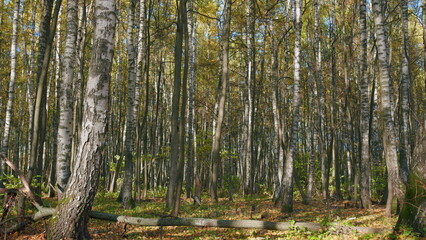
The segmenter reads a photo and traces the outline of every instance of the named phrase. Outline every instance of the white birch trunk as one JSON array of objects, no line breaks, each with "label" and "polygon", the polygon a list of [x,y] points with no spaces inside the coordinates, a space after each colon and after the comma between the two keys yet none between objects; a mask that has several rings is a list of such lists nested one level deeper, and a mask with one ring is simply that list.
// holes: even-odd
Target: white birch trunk
[{"label": "white birch trunk", "polygon": [[76,57],[76,51],[78,11],[78,0],[67,0],[67,15],[66,36],[64,53],[63,58],[63,70],[62,77],[59,81],[58,85],[58,96],[60,105],[57,147],[56,178],[56,183],[60,189],[65,189],[70,173],[71,150],[72,144],[72,133],[73,111],[73,104],[72,89],[74,78],[74,69]]},{"label": "white birch trunk", "polygon": [[398,157],[397,153],[396,136],[393,116],[392,101],[392,93],[390,85],[391,78],[388,59],[386,39],[385,38],[384,22],[381,5],[379,0],[373,0],[373,8],[377,42],[380,76],[381,90],[380,94],[381,98],[381,109],[383,113],[384,127],[383,139],[384,145],[384,152],[388,174],[388,178],[392,182],[392,186],[395,194],[400,201],[403,201],[405,193],[405,186],[399,171]]},{"label": "white birch trunk", "polygon": [[370,182],[371,174],[370,160],[369,141],[369,110],[368,82],[367,42],[367,19],[366,0],[362,0],[360,7],[361,42],[362,48],[361,59],[362,63],[361,70],[361,100],[360,111],[361,115],[360,122],[361,146],[361,164],[360,162],[361,172],[360,187],[362,207],[369,209],[372,207],[371,198]]},{"label": "white birch trunk", "polygon": [[95,8],[95,18],[94,41],[89,71],[89,76],[85,93],[83,113],[82,129],[74,168],[69,182],[69,186],[64,194],[64,198],[69,200],[63,201],[58,207],[58,212],[55,216],[56,220],[52,225],[49,232],[49,237],[53,239],[89,239],[87,226],[89,215],[97,189],[105,143],[108,118],[107,118],[109,90],[109,85],[111,77],[111,71],[114,48],[114,37],[116,21],[114,0],[97,0]]},{"label": "white birch trunk", "polygon": [[294,58],[294,64],[293,105],[293,115],[292,126],[290,136],[290,140],[288,150],[286,154],[286,159],[285,163],[283,180],[282,184],[283,192],[282,190],[283,197],[282,208],[282,212],[293,212],[293,184],[294,166],[294,162],[297,144],[297,133],[299,121],[300,95],[300,61],[301,39],[301,35],[302,21],[301,14],[302,4],[301,0],[294,0],[294,23],[295,35]]},{"label": "white birch trunk", "polygon": [[[10,131],[10,127],[12,114],[12,110],[14,98],[14,94],[15,90],[14,90],[16,78],[16,64],[17,54],[16,56],[17,48],[18,24],[20,0],[16,0],[13,13],[12,33],[11,52],[10,51],[11,59],[11,66],[9,86],[8,93],[8,99],[6,107],[6,115],[4,121],[4,129],[2,143],[2,147],[1,151],[8,156],[8,148]],[[0,165],[0,173],[4,173],[1,171],[4,170],[4,164],[3,161]],[[0,179],[0,185],[2,185],[2,181]]]}]

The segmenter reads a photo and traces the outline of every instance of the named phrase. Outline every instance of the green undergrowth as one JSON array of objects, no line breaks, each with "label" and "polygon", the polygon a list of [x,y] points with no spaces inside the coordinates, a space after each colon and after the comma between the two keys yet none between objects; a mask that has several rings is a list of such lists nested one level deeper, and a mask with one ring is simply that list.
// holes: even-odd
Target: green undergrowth
[{"label": "green undergrowth", "polygon": [[[278,222],[290,221],[295,222],[315,222],[327,226],[333,222],[341,225],[383,228],[392,229],[396,221],[396,217],[388,218],[384,216],[384,206],[376,206],[371,210],[352,208],[346,209],[338,202],[326,204],[320,201],[315,201],[308,205],[304,205],[297,200],[294,205],[294,212],[290,214],[282,214],[279,208],[274,207],[269,195],[260,195],[240,196],[236,195],[233,202],[225,198],[220,198],[218,203],[209,200],[208,196],[203,196],[201,206],[194,204],[192,199],[182,198],[179,217],[191,217],[235,220],[248,219]],[[228,229],[200,227],[151,227],[127,226],[124,235],[130,239],[251,239],[393,239],[412,239],[413,235],[407,234],[403,235],[375,234],[335,233],[333,228],[318,232],[312,232],[301,229],[295,228],[290,231],[276,231],[253,229]],[[164,196],[151,194],[145,199],[137,203],[135,208],[130,210],[121,209],[121,203],[116,201],[118,194],[100,193],[95,199],[93,210],[121,215],[149,218],[158,218],[169,215],[170,211],[165,206]],[[101,226],[108,223],[98,220],[90,220],[94,226]]]},{"label": "green undergrowth", "polygon": [[[257,229],[233,229],[202,227],[147,227],[119,224],[101,220],[91,219],[89,223],[89,231],[93,239],[211,239],[351,239],[416,239],[416,235],[410,230],[396,234],[369,234],[343,233],[334,231],[332,224],[392,229],[396,222],[397,217],[386,218],[384,206],[375,206],[370,210],[354,208],[345,208],[341,202],[331,202],[315,201],[306,206],[299,201],[295,201],[292,214],[281,213],[279,207],[274,207],[271,197],[267,195],[256,195],[244,196],[234,195],[234,201],[230,201],[226,198],[220,198],[218,203],[210,200],[207,195],[203,195],[201,206],[194,204],[193,200],[182,197],[179,217],[205,218],[235,220],[247,219],[278,222],[314,222],[323,225],[325,230],[318,232],[312,232],[297,228],[287,231],[277,231]],[[118,193],[99,192],[96,197],[93,206],[93,210],[113,214],[147,218],[159,218],[169,215],[170,211],[165,206],[164,194],[149,192],[147,199],[137,202],[134,209],[126,210],[121,207],[121,203],[117,201]],[[17,239],[39,239],[45,232],[44,223],[39,221],[21,233]],[[57,199],[43,198],[43,204],[47,207],[56,207]],[[28,214],[34,213],[35,209],[27,207]],[[38,232],[33,231],[40,228]]]}]

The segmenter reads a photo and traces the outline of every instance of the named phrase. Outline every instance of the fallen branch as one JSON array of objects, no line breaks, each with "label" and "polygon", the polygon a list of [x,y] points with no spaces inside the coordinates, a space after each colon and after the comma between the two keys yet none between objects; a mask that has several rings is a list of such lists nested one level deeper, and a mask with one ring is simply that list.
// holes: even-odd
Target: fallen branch
[{"label": "fallen branch", "polygon": [[[274,222],[254,220],[224,220],[200,218],[162,218],[158,219],[152,218],[145,218],[125,216],[92,211],[89,217],[105,220],[125,223],[134,225],[147,226],[188,226],[207,227],[230,228],[247,228],[256,229],[279,230],[291,230],[296,228],[309,230],[310,231],[319,231],[326,228],[320,224],[309,222]],[[391,232],[391,229],[380,228],[358,227],[347,226],[332,224],[329,228],[333,227],[338,231],[343,231],[363,233],[384,233]]]},{"label": "fallen branch", "polygon": [[[332,224],[327,227],[321,225],[321,224],[309,222],[274,222],[254,220],[226,220],[199,218],[144,218],[119,215],[92,211],[89,217],[104,220],[142,226],[189,226],[206,227],[229,228],[247,228],[256,229],[279,230],[305,229],[311,231],[329,230],[338,232],[353,233],[351,232],[364,233],[387,233],[392,231],[391,229],[381,228],[358,227],[346,226],[336,224]],[[47,208],[42,206],[41,200],[34,195],[31,190],[28,181],[14,164],[2,154],[0,152],[0,158],[19,175],[24,187],[17,190],[33,201],[33,205],[39,210],[31,218],[31,220],[19,223],[6,231],[9,232],[16,231],[24,227],[29,223],[43,218],[52,216],[56,212],[56,208]],[[8,189],[3,189],[3,191],[8,191]]]},{"label": "fallen branch", "polygon": [[[12,161],[11,161],[2,153],[0,153],[0,157],[12,170],[16,172],[16,173],[19,177],[23,185],[24,186],[18,189],[17,190],[27,198],[31,200],[33,205],[38,209],[42,208],[42,203],[40,197],[36,196],[31,190],[30,185],[28,181],[19,169],[14,165]],[[6,189],[2,191],[8,191],[8,189]],[[10,189],[13,190],[15,189]]]},{"label": "fallen branch", "polygon": [[[142,226],[187,226],[206,227],[229,228],[245,228],[256,229],[279,230],[305,229],[311,231],[329,230],[341,232],[346,232],[350,233],[354,232],[367,234],[368,233],[377,233],[381,234],[391,232],[391,229],[381,228],[359,227],[346,226],[335,224],[330,225],[332,226],[326,227],[322,226],[321,224],[309,222],[274,222],[254,220],[225,220],[201,218],[145,218],[126,216],[93,211],[89,213],[91,218],[103,220]],[[44,217],[49,217],[55,213],[55,208],[43,208],[31,218],[35,221]]]}]

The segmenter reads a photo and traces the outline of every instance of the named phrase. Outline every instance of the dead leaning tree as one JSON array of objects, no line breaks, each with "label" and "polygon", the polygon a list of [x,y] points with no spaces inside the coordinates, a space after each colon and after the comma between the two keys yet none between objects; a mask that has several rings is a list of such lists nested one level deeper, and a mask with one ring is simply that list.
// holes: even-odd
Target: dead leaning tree
[{"label": "dead leaning tree", "polygon": [[[230,228],[249,228],[256,229],[279,230],[305,229],[310,231],[333,230],[340,233],[345,232],[351,233],[355,232],[367,234],[368,233],[387,233],[392,231],[391,229],[362,227],[355,227],[333,224],[326,226],[317,223],[305,222],[275,222],[252,220],[227,220],[196,218],[159,218],[161,219],[133,217],[92,211],[89,216],[93,218],[120,223],[143,226],[188,226],[207,227]],[[16,189],[0,188],[0,193],[15,194],[20,193],[30,200],[34,207],[38,210],[34,215],[18,217],[24,220],[4,230],[3,233],[11,233],[21,229],[30,223],[54,215],[56,208],[48,208],[43,206],[40,198],[33,194],[31,190],[28,182],[24,176],[20,171],[4,154],[0,153],[0,157],[12,170],[16,172],[23,184],[23,187]],[[8,209],[3,211],[3,219],[0,223],[0,227],[9,221],[16,218],[4,219],[9,211],[13,204],[8,204]]]}]

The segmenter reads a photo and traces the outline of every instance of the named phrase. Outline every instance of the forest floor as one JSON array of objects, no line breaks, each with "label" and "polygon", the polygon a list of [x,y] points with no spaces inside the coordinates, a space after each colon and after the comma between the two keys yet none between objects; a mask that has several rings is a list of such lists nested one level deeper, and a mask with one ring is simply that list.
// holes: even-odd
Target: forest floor
[{"label": "forest floor", "polygon": [[[201,206],[194,205],[192,199],[183,199],[180,212],[180,217],[191,217],[236,220],[248,219],[279,222],[289,221],[302,222],[314,222],[324,224],[333,222],[343,225],[392,229],[397,219],[395,216],[391,218],[386,218],[384,206],[374,205],[373,209],[367,210],[346,206],[341,202],[327,202],[315,201],[308,205],[304,205],[297,200],[294,205],[294,214],[282,214],[279,208],[274,207],[270,196],[250,196],[248,197],[236,197],[232,202],[225,198],[220,199],[216,204],[205,197]],[[407,231],[399,235],[391,234],[366,234],[362,235],[353,233],[349,235],[337,234],[329,231],[317,232],[302,231],[297,229],[289,231],[281,231],[250,229],[235,229],[200,227],[147,227],[119,224],[101,220],[91,219],[89,225],[89,230],[93,239],[216,239],[417,239],[411,231]],[[96,198],[93,209],[94,211],[149,218],[159,218],[168,214],[165,206],[163,197],[151,197],[137,204],[133,210],[124,210],[120,207],[120,203],[116,201],[117,194],[100,193]],[[45,238],[46,226],[49,220],[42,220],[28,226],[19,232],[8,235],[5,239],[32,240]],[[44,198],[45,206],[54,207],[56,200]],[[0,240],[4,238],[0,233]]]}]

